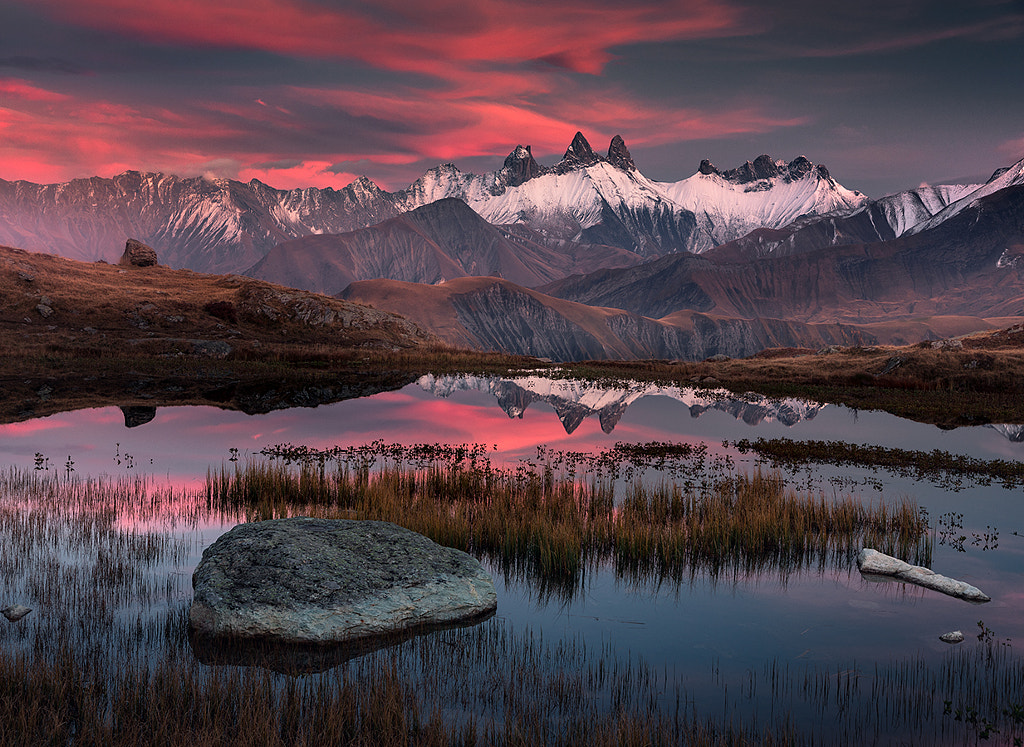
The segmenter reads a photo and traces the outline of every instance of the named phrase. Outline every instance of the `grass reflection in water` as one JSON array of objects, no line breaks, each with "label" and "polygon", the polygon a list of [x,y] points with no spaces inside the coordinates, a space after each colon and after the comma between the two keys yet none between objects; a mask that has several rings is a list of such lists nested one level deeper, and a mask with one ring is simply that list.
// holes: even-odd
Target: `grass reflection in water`
[{"label": "grass reflection in water", "polygon": [[[748,476],[718,466],[681,486],[675,481],[648,486],[634,474],[621,498],[616,496],[616,481],[608,476],[579,477],[580,455],[570,461],[568,472],[548,461],[507,468],[492,466],[483,447],[437,447],[378,444],[375,449],[317,451],[284,447],[268,450],[270,458],[209,473],[206,498],[211,509],[240,511],[249,521],[302,513],[324,517],[388,520],[429,536],[436,541],[485,557],[512,577],[569,598],[579,589],[587,569],[611,561],[619,575],[638,583],[680,583],[700,573],[714,579],[771,571],[783,576],[807,567],[850,567],[857,552],[865,545],[927,566],[932,548],[925,517],[912,502],[866,506],[856,498],[801,494],[787,487],[779,474],[757,471]],[[664,444],[652,447],[653,458],[665,462]],[[605,453],[593,457],[598,464],[608,462]],[[641,462],[632,445],[634,463]]]}]

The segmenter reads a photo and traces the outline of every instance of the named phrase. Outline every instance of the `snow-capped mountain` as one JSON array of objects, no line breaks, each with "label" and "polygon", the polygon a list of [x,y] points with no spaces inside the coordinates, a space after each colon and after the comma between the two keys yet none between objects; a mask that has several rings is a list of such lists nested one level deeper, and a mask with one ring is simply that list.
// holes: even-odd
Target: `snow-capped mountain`
[{"label": "snow-capped mountain", "polygon": [[661,396],[676,400],[688,408],[692,417],[698,417],[711,409],[725,412],[751,425],[778,421],[787,426],[814,418],[825,405],[791,398],[776,400],[753,394],[739,399],[725,390],[698,389],[637,383],[627,387],[613,387],[589,381],[558,379],[536,376],[505,378],[469,375],[451,375],[437,376],[428,374],[418,380],[418,385],[435,396],[448,397],[459,391],[479,391],[493,395],[502,409],[510,418],[522,418],[530,404],[543,401],[552,407],[567,433],[575,431],[585,418],[597,415],[603,432],[610,434],[630,405],[644,397]]},{"label": "snow-capped mountain", "polygon": [[537,163],[528,146],[517,146],[497,171],[481,175],[464,173],[450,163],[433,168],[406,189],[390,194],[363,176],[341,190],[311,188],[280,191],[256,180],[245,183],[225,179],[186,178],[129,171],[109,179],[90,178],[50,186],[0,180],[0,243],[85,260],[116,260],[128,236],[154,246],[163,264],[210,272],[237,272],[250,267],[281,242],[312,235],[337,234],[367,227],[443,198],[461,198],[489,223],[533,232],[542,241],[610,246],[646,258],[687,251],[700,252],[762,226],[775,227],[797,216],[849,209],[867,198],[838,186],[825,169],[801,157],[788,164],[763,156],[733,171],[719,172],[711,166],[680,182],[660,183],[649,180],[636,167],[622,137],[613,137],[606,155],[598,155],[578,132],[559,163],[547,168]]},{"label": "snow-capped mountain", "polygon": [[978,189],[979,185],[950,184],[933,186],[927,185],[867,202],[857,209],[816,215],[804,215],[777,229],[758,228],[739,238],[718,245],[712,252],[718,256],[730,255],[750,258],[799,254],[827,247],[892,240],[905,234],[911,229],[936,215],[953,202]]},{"label": "snow-capped mountain", "polygon": [[868,202],[867,196],[836,183],[825,166],[813,164],[802,155],[788,163],[762,155],[738,168],[722,172],[707,160],[702,162],[697,174],[674,183],[662,183],[657,185],[672,201],[695,214],[700,237],[693,243],[698,250],[704,250],[745,235],[758,228],[781,228],[802,217],[852,211]]},{"label": "snow-capped mountain", "polygon": [[968,192],[946,205],[929,219],[918,223],[908,229],[908,233],[917,234],[941,224],[969,208],[977,206],[980,200],[1001,190],[1013,187],[1024,186],[1024,158],[1008,168],[997,170],[987,182]]},{"label": "snow-capped mountain", "polygon": [[498,225],[523,224],[547,237],[625,248],[645,257],[698,249],[694,214],[670,200],[660,187],[637,171],[628,150],[620,137],[612,139],[607,158],[597,155],[582,134],[577,133],[559,164],[550,168],[542,167],[534,160],[529,146],[518,146],[506,159],[502,169],[484,175],[464,174],[450,163],[433,169],[415,182],[405,191],[407,207],[412,208],[446,197],[455,197],[465,201],[488,222]]}]

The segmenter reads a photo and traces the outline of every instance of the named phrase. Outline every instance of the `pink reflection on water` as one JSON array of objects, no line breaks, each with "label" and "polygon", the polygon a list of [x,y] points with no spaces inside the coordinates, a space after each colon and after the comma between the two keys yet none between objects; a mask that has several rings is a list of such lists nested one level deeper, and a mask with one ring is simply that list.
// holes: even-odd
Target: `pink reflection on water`
[{"label": "pink reflection on water", "polygon": [[17,438],[22,438],[57,429],[73,427],[74,423],[66,420],[51,418],[0,425],[0,439]]}]

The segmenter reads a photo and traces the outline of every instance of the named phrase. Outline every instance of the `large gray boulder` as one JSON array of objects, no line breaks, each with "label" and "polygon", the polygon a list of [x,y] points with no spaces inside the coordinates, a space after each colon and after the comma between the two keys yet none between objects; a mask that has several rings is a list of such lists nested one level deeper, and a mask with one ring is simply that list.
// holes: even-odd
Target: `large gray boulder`
[{"label": "large gray boulder", "polygon": [[190,611],[190,624],[197,634],[294,643],[333,644],[404,632],[426,626],[444,625],[491,614],[496,608],[496,594],[492,580],[477,560],[463,552],[439,545],[421,535],[388,522],[333,520],[299,517],[237,525],[207,548],[193,575],[194,598]]},{"label": "large gray boulder", "polygon": [[982,603],[991,601],[991,598],[972,585],[938,574],[927,568],[912,565],[893,557],[865,547],[859,554],[857,560],[858,567],[861,573],[891,577],[937,591],[963,600]]}]

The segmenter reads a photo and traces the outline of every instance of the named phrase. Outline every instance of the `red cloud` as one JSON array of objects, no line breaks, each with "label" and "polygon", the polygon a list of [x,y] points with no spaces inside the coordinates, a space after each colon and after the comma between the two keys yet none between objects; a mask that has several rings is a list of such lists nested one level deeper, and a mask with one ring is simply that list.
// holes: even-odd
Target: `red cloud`
[{"label": "red cloud", "polygon": [[313,185],[323,188],[329,187],[340,189],[351,183],[359,175],[347,173],[336,173],[329,171],[333,161],[304,161],[293,166],[283,167],[253,167],[243,168],[238,172],[237,179],[247,182],[256,179],[280,189],[290,189],[307,187]]},{"label": "red cloud", "polygon": [[[378,69],[432,75],[434,85],[413,87],[382,83],[373,89],[276,87],[223,88],[201,100],[172,101],[165,108],[109,99],[91,100],[79,92],[53,93],[20,81],[5,81],[14,103],[0,114],[2,177],[47,181],[97,174],[107,176],[127,168],[260,179],[275,186],[341,186],[351,175],[330,172],[332,163],[358,161],[387,164],[501,155],[518,143],[531,144],[539,155],[560,154],[577,129],[583,129],[598,147],[619,132],[634,146],[769,130],[802,122],[796,118],[777,119],[755,109],[738,109],[712,114],[645,101],[620,90],[597,89],[598,81],[579,73],[598,74],[613,60],[616,48],[631,43],[728,35],[744,31],[738,12],[727,4],[700,0],[603,4],[589,0],[558,0],[540,5],[526,0],[484,0],[472,3],[438,0],[414,4],[399,0],[336,7],[306,0],[31,0],[33,8],[42,8],[65,22],[128,34],[163,43],[265,50],[279,54],[356,60]],[[333,122],[354,121],[363,130],[333,132]],[[284,168],[259,164],[293,162]]]},{"label": "red cloud", "polygon": [[547,61],[577,72],[599,73],[611,58],[610,48],[630,43],[732,35],[742,27],[741,12],[727,4],[705,0],[603,4],[574,0],[539,4],[522,0],[480,0],[471,4],[438,0],[416,3],[402,1],[352,4],[342,10],[300,0],[157,0],[141,3],[133,0],[32,0],[32,5],[46,7],[55,18],[85,26],[140,36],[154,41],[228,48],[258,49],[286,55],[356,59],[381,68],[440,74],[449,63]]},{"label": "red cloud", "polygon": [[69,99],[66,95],[40,88],[22,80],[0,78],[0,94],[32,102],[59,102]]}]

